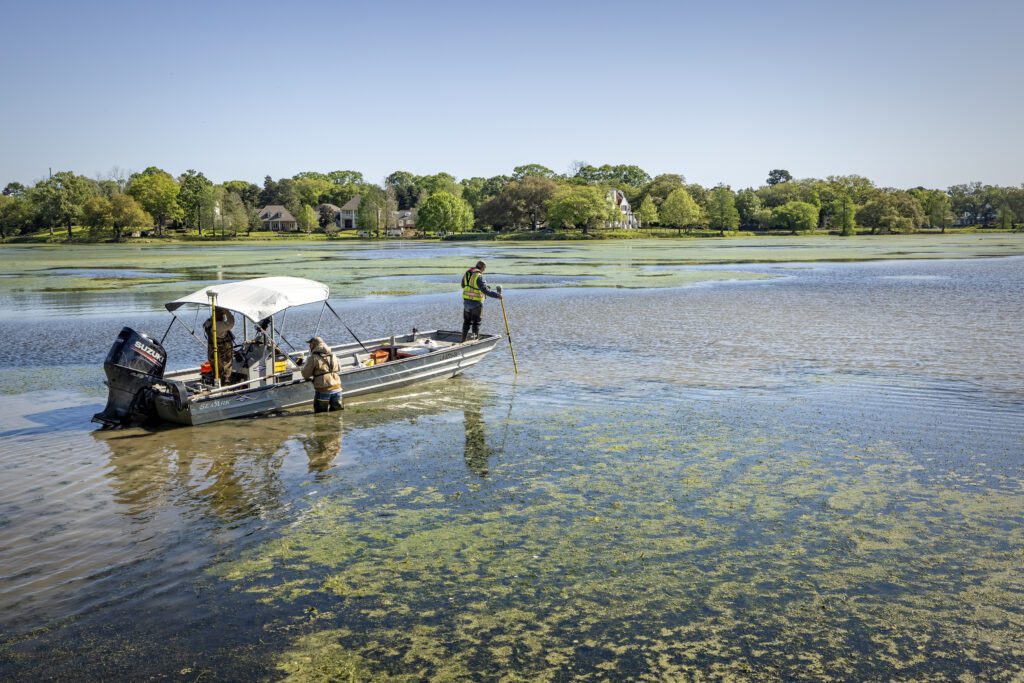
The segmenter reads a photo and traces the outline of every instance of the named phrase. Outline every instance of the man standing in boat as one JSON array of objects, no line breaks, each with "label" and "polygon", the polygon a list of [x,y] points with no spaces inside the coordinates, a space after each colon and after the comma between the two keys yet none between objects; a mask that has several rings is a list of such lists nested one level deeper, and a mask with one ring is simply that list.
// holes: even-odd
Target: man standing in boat
[{"label": "man standing in boat", "polygon": [[462,342],[465,342],[472,327],[473,338],[478,338],[483,309],[484,296],[501,299],[502,295],[500,285],[494,290],[490,289],[484,279],[483,273],[486,269],[485,261],[478,261],[475,266],[466,271],[462,279],[463,297],[464,308],[463,313]]},{"label": "man standing in boat", "polygon": [[207,339],[208,359],[212,371],[216,366],[222,386],[228,384],[232,374],[232,361],[234,341],[233,329],[235,322],[234,316],[227,308],[215,307],[216,321],[216,350],[215,352],[213,329],[213,317],[206,320],[203,327]]},{"label": "man standing in boat", "polygon": [[301,375],[307,380],[312,378],[314,390],[314,412],[318,413],[343,409],[342,400],[342,389],[340,377],[340,363],[321,337],[317,336],[308,340],[310,355],[309,359],[302,363]]}]

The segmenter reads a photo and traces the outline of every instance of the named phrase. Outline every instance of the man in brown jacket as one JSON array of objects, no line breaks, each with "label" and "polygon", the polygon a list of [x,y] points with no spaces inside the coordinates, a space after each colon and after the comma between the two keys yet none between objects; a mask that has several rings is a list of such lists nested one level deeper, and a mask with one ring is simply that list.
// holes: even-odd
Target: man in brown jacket
[{"label": "man in brown jacket", "polygon": [[340,363],[321,337],[317,336],[308,340],[310,356],[302,365],[301,374],[307,380],[312,378],[315,392],[314,397],[314,411],[317,413],[343,409],[342,402],[342,390],[340,376]]}]

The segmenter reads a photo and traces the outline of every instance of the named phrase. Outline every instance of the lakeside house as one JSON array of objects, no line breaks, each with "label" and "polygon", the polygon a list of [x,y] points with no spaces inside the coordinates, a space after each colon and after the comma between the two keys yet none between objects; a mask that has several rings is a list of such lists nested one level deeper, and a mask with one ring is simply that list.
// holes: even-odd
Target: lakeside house
[{"label": "lakeside house", "polygon": [[638,227],[638,222],[624,193],[616,189],[611,189],[606,196],[606,198],[618,212],[616,220],[606,222],[606,227],[634,229]]},{"label": "lakeside house", "polygon": [[279,232],[295,232],[298,228],[298,224],[296,219],[287,208],[281,205],[268,205],[258,210],[258,215],[264,230]]},{"label": "lakeside house", "polygon": [[357,218],[357,214],[361,201],[361,195],[356,195],[344,205],[339,208],[338,227],[343,230],[351,230],[358,229]]}]

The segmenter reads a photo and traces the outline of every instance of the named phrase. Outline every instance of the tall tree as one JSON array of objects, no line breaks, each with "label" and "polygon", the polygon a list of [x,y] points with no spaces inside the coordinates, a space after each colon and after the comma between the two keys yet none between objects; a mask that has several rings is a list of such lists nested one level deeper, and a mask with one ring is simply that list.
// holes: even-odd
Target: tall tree
[{"label": "tall tree", "polygon": [[855,226],[856,206],[850,196],[844,193],[830,202],[830,211],[832,223],[840,232],[842,236],[851,236],[855,235]]},{"label": "tall tree", "polygon": [[549,168],[539,164],[533,163],[514,167],[512,177],[513,180],[520,181],[527,177],[537,177],[549,179],[555,179],[559,175]]},{"label": "tall tree", "polygon": [[399,209],[391,188],[382,189],[375,185],[367,185],[364,189],[361,199],[357,217],[357,223],[361,228],[373,231],[378,238],[390,228],[395,226],[395,212]]},{"label": "tall tree", "polygon": [[1009,231],[1015,228],[1016,217],[1009,205],[1004,205],[999,208],[997,218],[997,225],[1000,229]]},{"label": "tall tree", "polygon": [[768,186],[773,186],[782,183],[793,181],[793,177],[788,170],[782,169],[774,169],[769,172],[766,182]]},{"label": "tall tree", "polygon": [[200,218],[201,204],[204,193],[208,189],[214,185],[203,173],[190,169],[179,176],[178,181],[179,187],[178,202],[181,207],[185,226],[190,229],[197,229],[202,236],[202,230]]},{"label": "tall tree", "polygon": [[656,207],[660,207],[670,194],[675,190],[685,187],[686,180],[684,176],[677,174],[662,174],[657,176],[642,189],[641,197],[650,196]]},{"label": "tall tree", "polygon": [[90,229],[90,234],[94,239],[98,237],[103,229],[112,226],[113,222],[113,214],[111,201],[102,195],[94,195],[86,200],[82,208],[82,223]]},{"label": "tall tree", "polygon": [[33,189],[29,196],[36,206],[42,219],[51,227],[58,225],[66,227],[69,242],[72,238],[72,224],[80,219],[83,205],[94,192],[94,187],[89,179],[75,174],[69,171],[61,171],[38,183]]},{"label": "tall tree", "polygon": [[738,227],[740,218],[735,203],[735,195],[729,187],[720,185],[712,189],[709,195],[707,207],[708,225],[713,229],[718,229],[723,237],[726,230],[732,231]]},{"label": "tall tree", "polygon": [[233,180],[223,183],[223,187],[228,191],[237,194],[243,202],[247,208],[255,208],[259,202],[260,187],[253,183],[241,180]]},{"label": "tall tree", "polygon": [[139,227],[153,224],[153,219],[131,195],[122,193],[114,195],[110,200],[112,217],[112,225],[114,229],[114,240],[119,241],[123,238],[124,230],[131,227]]},{"label": "tall tree", "polygon": [[129,180],[128,193],[139,202],[146,212],[153,216],[158,234],[162,234],[165,221],[181,220],[182,210],[177,200],[180,189],[176,181],[169,173],[155,167],[150,167],[140,173],[133,174]]},{"label": "tall tree", "polygon": [[659,221],[657,209],[651,196],[647,195],[643,199],[635,215],[637,219],[642,227],[649,227],[653,224]]},{"label": "tall tree", "polygon": [[790,230],[794,234],[813,231],[817,227],[819,208],[813,204],[807,202],[791,201],[772,210],[772,217],[771,221],[772,227]]},{"label": "tall tree", "polygon": [[417,179],[417,185],[420,191],[420,197],[425,198],[442,191],[451,194],[456,197],[462,197],[463,187],[455,180],[454,176],[445,172],[441,172],[436,174],[423,176]]},{"label": "tall tree", "polygon": [[704,217],[703,211],[685,188],[678,188],[668,196],[659,209],[659,217],[662,224],[680,229],[691,227],[700,223]]},{"label": "tall tree", "polygon": [[547,201],[547,213],[549,225],[556,228],[582,228],[585,235],[591,230],[599,228],[613,219],[616,211],[606,199],[604,191],[599,187],[586,185],[582,186],[571,185],[562,187]]},{"label": "tall tree", "polygon": [[222,231],[229,231],[232,236],[236,236],[239,232],[247,229],[249,220],[248,211],[242,198],[235,192],[225,189],[222,200]]},{"label": "tall tree", "polygon": [[318,225],[316,212],[311,205],[305,204],[300,210],[297,220],[300,228],[301,229],[308,234],[312,232]]},{"label": "tall tree", "polygon": [[509,214],[509,224],[517,226],[528,226],[535,229],[545,222],[547,215],[547,203],[554,195],[558,187],[557,183],[549,179],[539,176],[526,176],[522,180],[509,183],[501,193],[502,200]]},{"label": "tall tree", "polygon": [[416,176],[406,171],[396,171],[385,178],[385,187],[393,189],[398,203],[399,209],[406,210],[413,208],[418,200],[419,194],[419,190]]},{"label": "tall tree", "polygon": [[751,187],[738,192],[736,197],[735,204],[740,220],[740,225],[747,227],[756,225],[758,212],[762,206],[761,200],[755,191]]},{"label": "tall tree", "polygon": [[473,223],[473,213],[468,203],[446,191],[439,191],[429,196],[419,207],[417,217],[417,227],[427,233],[436,233],[446,230],[460,232],[470,229]]}]

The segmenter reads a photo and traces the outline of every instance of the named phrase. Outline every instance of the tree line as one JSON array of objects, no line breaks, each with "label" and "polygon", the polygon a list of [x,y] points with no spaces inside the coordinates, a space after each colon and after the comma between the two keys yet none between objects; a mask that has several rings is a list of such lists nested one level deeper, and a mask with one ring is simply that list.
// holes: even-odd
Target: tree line
[{"label": "tree line", "polygon": [[367,182],[358,171],[302,172],[288,178],[265,177],[262,187],[242,179],[216,183],[191,168],[177,177],[155,166],[129,175],[114,171],[107,178],[91,179],[66,170],[56,173],[30,187],[11,181],[0,194],[0,237],[66,229],[70,241],[74,226],[86,227],[91,238],[122,240],[128,230],[147,230],[162,236],[168,229],[224,237],[261,229],[258,208],[280,204],[290,211],[303,231],[334,231],[333,210],[323,205],[342,206],[358,195],[361,199],[356,222],[364,229],[380,231],[394,225],[398,211],[415,209],[417,229],[429,234],[475,230],[581,230],[585,233],[622,225],[623,214],[609,198],[613,189],[624,194],[640,227],[669,227],[677,230],[754,231],[779,230],[800,233],[822,230],[848,235],[865,230],[878,234],[965,225],[1014,229],[1024,216],[1024,187],[1002,187],[973,182],[944,189],[880,187],[860,175],[797,179],[784,169],[772,169],[762,187],[734,190],[725,184],[706,188],[678,174],[650,175],[636,165],[591,165],[578,161],[563,175],[537,163],[518,166],[508,175],[459,179],[450,174],[417,175],[397,170],[379,184]]}]

